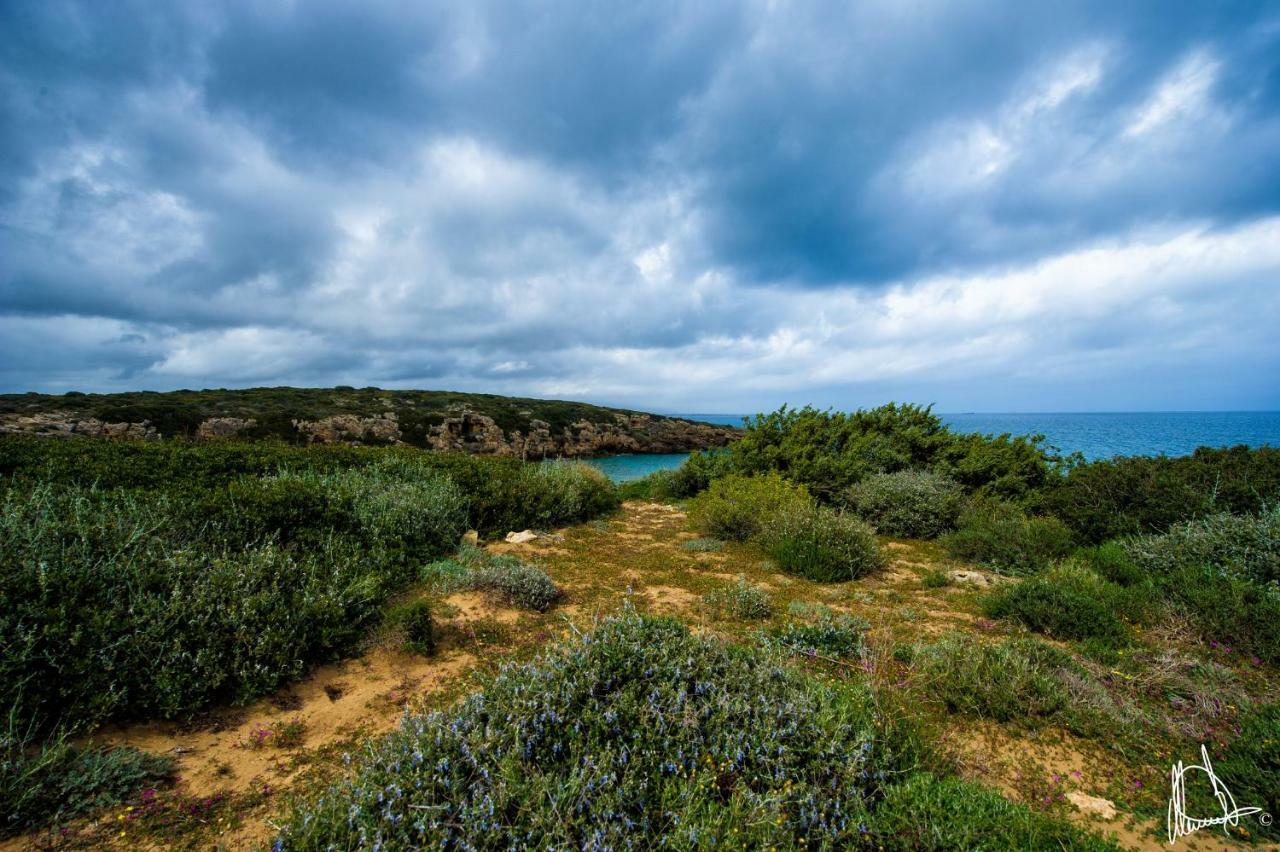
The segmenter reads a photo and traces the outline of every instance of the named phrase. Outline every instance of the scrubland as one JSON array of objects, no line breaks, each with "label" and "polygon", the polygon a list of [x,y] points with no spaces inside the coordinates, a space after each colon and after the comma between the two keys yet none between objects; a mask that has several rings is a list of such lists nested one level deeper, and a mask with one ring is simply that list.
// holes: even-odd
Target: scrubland
[{"label": "scrubland", "polygon": [[[616,488],[589,469],[386,449],[0,440],[3,563],[0,690],[6,712],[0,806],[10,845],[226,848],[626,848],[654,844],[680,848],[1087,849],[1160,845],[1172,762],[1196,763],[1203,743],[1236,802],[1280,816],[1280,450],[1238,448],[1091,463],[1059,456],[1034,437],[953,435],[925,408],[890,406],[848,415],[789,409],[758,417],[728,451],[694,455],[684,467]],[[1246,816],[1229,834],[1206,829],[1181,842],[1196,846],[1280,842],[1276,827]],[[1189,810],[1215,813],[1208,787],[1190,787]],[[503,543],[504,532],[531,528],[541,534],[528,544]]]}]

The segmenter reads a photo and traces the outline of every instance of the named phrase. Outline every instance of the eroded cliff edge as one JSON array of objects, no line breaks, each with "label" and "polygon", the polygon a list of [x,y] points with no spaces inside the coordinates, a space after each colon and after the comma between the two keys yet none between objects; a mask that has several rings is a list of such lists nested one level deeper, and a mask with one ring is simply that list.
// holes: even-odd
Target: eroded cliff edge
[{"label": "eroded cliff edge", "polygon": [[428,449],[530,458],[583,457],[623,453],[668,453],[724,446],[738,435],[734,428],[684,419],[555,400],[540,400],[434,391],[386,391],[379,389],[260,389],[58,396],[30,394],[0,396],[0,433],[54,437],[78,436],[135,440],[191,439],[195,440],[278,439],[299,443],[407,444]]}]

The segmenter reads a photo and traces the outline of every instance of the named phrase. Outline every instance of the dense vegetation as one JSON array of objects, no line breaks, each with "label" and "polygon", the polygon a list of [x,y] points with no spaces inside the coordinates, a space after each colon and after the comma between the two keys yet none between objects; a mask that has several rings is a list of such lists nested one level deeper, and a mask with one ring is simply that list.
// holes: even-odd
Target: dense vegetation
[{"label": "dense vegetation", "polygon": [[[309,664],[351,652],[383,616],[384,602],[419,576],[423,564],[454,551],[469,525],[488,531],[552,526],[592,518],[618,505],[613,488],[601,474],[586,466],[436,455],[408,449],[298,448],[260,444],[126,444],[98,441],[0,438],[0,637],[0,701],[14,730],[22,730],[21,747],[7,747],[6,762],[34,778],[39,767],[79,766],[85,762],[52,761],[40,738],[55,742],[114,718],[187,716],[217,701],[244,702],[302,674]],[[554,600],[555,587],[519,565],[493,564],[475,572],[473,583],[525,598],[542,610]],[[429,610],[397,614],[409,644],[430,650]],[[2,801],[3,809],[32,813],[30,802]]]},{"label": "dense vegetation", "polygon": [[[317,798],[299,800],[278,844],[284,848],[587,846],[956,848],[1108,848],[1102,841],[952,776],[890,697],[1015,727],[1051,725],[1142,756],[1192,735],[1215,743],[1215,766],[1241,801],[1276,803],[1275,704],[1258,703],[1225,665],[1152,647],[1156,627],[1247,659],[1251,671],[1280,664],[1280,454],[1270,449],[1202,450],[1185,459],[1147,458],[1088,463],[1055,455],[1036,437],[955,435],[927,408],[894,405],[851,414],[786,409],[753,419],[740,442],[619,490],[585,466],[426,453],[407,447],[291,446],[280,442],[148,443],[0,438],[0,699],[9,716],[4,772],[22,783],[0,783],[7,832],[115,802],[170,771],[167,762],[130,750],[71,749],[68,734],[110,719],[184,717],[214,702],[247,700],[276,688],[318,661],[352,652],[380,621],[412,651],[432,652],[434,592],[473,590],[539,614],[579,589],[520,559],[458,544],[463,532],[556,527],[608,514],[622,495],[688,501],[688,523],[672,552],[705,566],[739,559],[736,581],[703,576],[692,599],[699,615],[747,644],[691,635],[679,622],[624,613],[529,662],[487,677],[483,691],[439,714],[407,716],[401,730],[360,750],[353,769]],[[821,584],[848,582],[881,569],[889,552],[877,535],[937,541],[894,543],[938,558],[919,584],[966,601],[986,636],[953,632],[883,646],[866,621],[788,600],[794,578],[768,578],[776,570]],[[1008,576],[984,591],[956,590],[944,554]],[[856,599],[863,591],[824,585],[823,597]],[[892,690],[874,679],[879,666],[895,672]]]},{"label": "dense vegetation", "polygon": [[[164,437],[192,437],[203,420],[220,416],[256,420],[256,426],[240,434],[242,438],[294,441],[298,436],[293,420],[316,420],[335,415],[378,416],[389,411],[396,414],[405,443],[423,447],[429,430],[463,409],[492,418],[506,432],[530,432],[530,420],[544,420],[556,435],[580,420],[596,424],[617,424],[616,414],[640,414],[634,411],[606,408],[579,402],[522,398],[445,391],[389,390],[374,387],[358,388],[340,387],[330,388],[273,388],[186,390],[167,392],[144,391],[109,394],[68,393],[58,396],[33,393],[0,395],[0,414],[32,414],[59,411],[108,422],[149,422]],[[652,414],[653,419],[670,419]]]},{"label": "dense vegetation", "polygon": [[765,650],[734,647],[716,639],[692,636],[680,622],[622,613],[579,640],[491,678],[482,690],[444,713],[408,717],[400,730],[364,751],[352,776],[296,810],[277,842],[282,849],[361,848],[638,848],[951,848],[955,829],[994,848],[1113,848],[1109,844],[966,783],[916,773],[924,756],[915,739],[878,711],[864,686],[821,682],[791,668]]}]

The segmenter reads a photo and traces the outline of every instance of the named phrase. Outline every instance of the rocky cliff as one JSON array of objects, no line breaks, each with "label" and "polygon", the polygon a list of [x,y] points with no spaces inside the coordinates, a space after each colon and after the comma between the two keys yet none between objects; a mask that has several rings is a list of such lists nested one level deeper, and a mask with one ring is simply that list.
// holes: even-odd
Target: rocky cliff
[{"label": "rocky cliff", "polygon": [[[186,420],[177,420],[170,409],[151,408],[160,415],[152,418],[111,420],[109,415],[135,413],[121,406],[74,409],[29,410],[38,407],[25,395],[27,411],[0,411],[0,433],[55,437],[78,436],[139,440],[158,440],[178,436],[204,441],[232,439],[278,438],[301,443],[408,444],[434,450],[537,459],[553,457],[585,457],[625,453],[670,453],[724,446],[738,435],[735,429],[700,422],[577,404],[544,404],[543,409],[559,418],[558,424],[538,417],[538,401],[476,397],[505,422],[453,399],[441,409],[425,413],[420,401],[382,394],[376,401],[384,410],[339,413],[308,417],[285,416],[276,408],[257,416],[204,415],[208,412],[187,404]],[[493,401],[524,403],[514,414]],[[49,402],[60,398],[40,397]]]}]

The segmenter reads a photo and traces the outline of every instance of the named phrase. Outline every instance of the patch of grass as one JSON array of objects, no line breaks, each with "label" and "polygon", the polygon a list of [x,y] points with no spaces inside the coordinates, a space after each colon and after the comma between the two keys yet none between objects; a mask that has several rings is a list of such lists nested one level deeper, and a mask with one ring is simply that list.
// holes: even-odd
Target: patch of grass
[{"label": "patch of grass", "polygon": [[739,577],[736,583],[723,586],[704,595],[704,602],[711,608],[741,620],[756,620],[768,618],[772,614],[773,608],[770,596],[762,589],[747,582],[744,577]]},{"label": "patch of grass", "polygon": [[921,579],[922,585],[926,588],[934,589],[947,587],[951,584],[951,580],[947,572],[936,568],[932,568],[925,572]]},{"label": "patch of grass", "polygon": [[889,788],[877,809],[871,841],[875,848],[887,850],[1021,850],[1120,850],[1118,845],[1081,829],[1009,801],[996,792],[962,780],[940,778],[928,773],[919,773],[902,783]]},{"label": "patch of grass", "polygon": [[24,728],[15,713],[10,713],[6,729],[0,732],[0,837],[57,824],[99,809],[123,803],[143,788],[164,783],[172,776],[174,765],[171,758],[149,754],[130,747],[78,749],[71,745],[64,731],[41,741],[34,740],[29,728]]},{"label": "patch of grass", "polygon": [[809,507],[776,515],[761,535],[762,544],[769,557],[781,570],[818,582],[840,582],[859,578],[882,568],[887,562],[880,549],[873,530],[861,520],[823,507]]},{"label": "patch of grass", "polygon": [[695,552],[722,552],[726,543],[718,539],[710,538],[696,538],[682,541],[680,547],[686,551]]},{"label": "patch of grass", "polygon": [[1070,530],[1057,518],[1028,516],[1015,504],[996,501],[976,501],[963,511],[960,517],[957,530],[944,539],[944,544],[950,554],[957,558],[977,562],[1002,573],[1017,575],[1034,573],[1072,552],[1072,538]]},{"label": "patch of grass", "polygon": [[[1212,755],[1214,772],[1231,792],[1239,807],[1259,807],[1273,817],[1270,825],[1264,825],[1255,817],[1243,819],[1241,824],[1258,838],[1273,842],[1280,841],[1280,829],[1273,818],[1280,812],[1280,704],[1272,703],[1251,707],[1240,716],[1236,735],[1229,745]],[[1191,815],[1208,815],[1221,810],[1205,785],[1196,783],[1196,772],[1188,775],[1188,810]],[[1188,765],[1201,763],[1196,754],[1182,756]]]},{"label": "patch of grass", "polygon": [[917,646],[906,653],[918,671],[926,692],[941,701],[951,711],[1004,722],[1019,721],[1037,725],[1050,721],[1082,736],[1113,736],[1138,730],[1131,708],[1119,705],[1069,654],[1037,639],[1018,639],[989,644],[964,634],[950,634],[933,643]]}]

